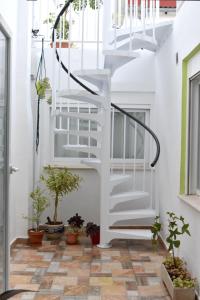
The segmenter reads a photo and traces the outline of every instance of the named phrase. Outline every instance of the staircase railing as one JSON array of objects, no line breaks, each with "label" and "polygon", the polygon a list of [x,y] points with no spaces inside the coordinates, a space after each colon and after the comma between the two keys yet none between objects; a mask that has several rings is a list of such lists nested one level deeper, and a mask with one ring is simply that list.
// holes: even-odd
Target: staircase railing
[{"label": "staircase railing", "polygon": [[[144,128],[152,137],[155,142],[156,148],[156,153],[154,158],[150,165],[153,167],[155,166],[159,159],[160,153],[160,143],[156,135],[152,130],[152,129],[135,117],[125,110],[120,107],[114,103],[111,103],[111,106],[118,111],[127,116],[131,120],[135,122]],[[56,57],[62,69],[67,73],[69,78],[71,78],[79,85],[84,89],[90,93],[94,95],[98,95],[98,93],[93,90],[72,74],[70,70],[62,61],[59,54],[59,51],[54,47],[55,49]],[[62,8],[56,19],[55,23],[53,27],[52,36],[52,42],[55,46],[55,42],[56,30],[58,29],[58,25],[62,16],[68,11],[68,9],[73,2],[75,0],[68,0]]]}]

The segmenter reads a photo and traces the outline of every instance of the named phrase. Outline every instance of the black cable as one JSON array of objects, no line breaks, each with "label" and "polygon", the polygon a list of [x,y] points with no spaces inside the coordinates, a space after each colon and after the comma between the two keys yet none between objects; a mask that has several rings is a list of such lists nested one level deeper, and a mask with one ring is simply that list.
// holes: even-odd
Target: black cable
[{"label": "black cable", "polygon": [[[44,69],[44,74],[46,78],[46,66],[44,52],[44,37],[42,40],[42,47],[41,54],[38,67],[35,83],[36,91],[37,89],[37,82],[38,80],[42,80],[43,74],[43,67]],[[36,130],[36,152],[38,153],[39,144],[40,138],[40,103],[41,99],[40,95],[38,95],[37,106],[37,113]]]},{"label": "black cable", "polygon": [[[155,141],[157,148],[156,154],[154,159],[152,163],[151,162],[151,167],[154,167],[158,161],[160,154],[160,143],[156,135],[147,125],[143,123],[138,119],[133,116],[120,107],[113,103],[111,103],[111,106],[122,113],[123,114],[124,114],[131,119],[139,124],[146,130],[149,132]],[[54,42],[54,36],[55,30],[56,30],[59,23],[61,17],[68,9],[73,0],[68,0],[63,7],[57,17],[55,23],[53,27],[52,36],[52,45]],[[90,93],[94,95],[98,95],[98,94],[83,83],[70,72],[70,76],[74,81]],[[59,55],[57,50],[55,51],[56,57],[63,70],[64,70],[68,75],[69,71],[67,68],[60,59]]]}]

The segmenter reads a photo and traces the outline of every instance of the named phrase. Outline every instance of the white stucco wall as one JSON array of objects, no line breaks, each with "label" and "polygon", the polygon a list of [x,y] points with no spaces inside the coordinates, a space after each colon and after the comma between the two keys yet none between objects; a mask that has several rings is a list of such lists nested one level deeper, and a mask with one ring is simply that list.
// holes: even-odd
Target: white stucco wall
[{"label": "white stucco wall", "polygon": [[[164,223],[164,230],[162,234],[165,239],[166,235],[167,226],[166,221],[166,211],[174,211],[179,215],[183,215],[190,224],[192,238],[184,238],[182,244],[180,252],[188,264],[189,269],[200,282],[200,257],[199,253],[200,239],[200,223],[199,212],[184,203],[177,197],[179,193],[180,171],[181,132],[181,109],[182,59],[200,42],[199,35],[200,22],[199,18],[200,10],[200,3],[195,1],[186,1],[180,9],[175,21],[173,31],[171,35],[156,55],[156,98],[155,103],[156,125],[157,131],[161,144],[161,157],[157,168],[156,187],[157,190],[156,195],[160,202],[160,209],[161,219]],[[178,65],[176,65],[176,53],[178,53],[179,59]],[[198,63],[198,70],[200,70],[200,66]]]},{"label": "white stucco wall", "polygon": [[12,34],[11,72],[11,88],[10,111],[10,164],[19,168],[19,172],[10,176],[10,195],[9,199],[10,203],[9,219],[10,227],[10,233],[9,238],[11,242],[17,237],[21,237],[26,236],[27,222],[22,216],[28,214],[28,195],[32,188],[32,120],[30,106],[31,102],[30,89],[30,39],[31,35],[30,16],[30,9],[31,3],[23,0],[15,1],[9,1],[0,1],[0,13],[9,27]]}]

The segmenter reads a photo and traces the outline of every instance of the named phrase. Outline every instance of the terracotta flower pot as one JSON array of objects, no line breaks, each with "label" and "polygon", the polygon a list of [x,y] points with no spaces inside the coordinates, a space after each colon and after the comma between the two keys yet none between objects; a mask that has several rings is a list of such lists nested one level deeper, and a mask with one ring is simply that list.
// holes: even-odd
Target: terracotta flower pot
[{"label": "terracotta flower pot", "polygon": [[172,299],[173,300],[195,300],[195,288],[180,288],[174,287],[173,283],[166,269],[164,264],[162,264],[161,267],[161,277]]},{"label": "terracotta flower pot", "polygon": [[37,245],[35,244],[41,245],[42,243],[43,238],[44,234],[44,230],[36,231],[33,229],[29,229],[28,232],[29,240],[27,241],[31,244]]},{"label": "terracotta flower pot", "polygon": [[100,232],[101,231],[97,232],[96,233],[91,235],[90,237],[92,242],[92,245],[96,245],[100,243]]},{"label": "terracotta flower pot", "polygon": [[[56,48],[69,48],[69,42],[67,41],[61,41],[61,43],[58,41],[56,41]],[[50,46],[52,48],[53,48],[53,44],[51,41]],[[72,45],[72,43],[70,46],[71,49]]]},{"label": "terracotta flower pot", "polygon": [[62,222],[58,222],[55,224],[45,224],[45,233],[46,237],[50,240],[56,240],[62,237],[62,236],[64,232],[64,224]]},{"label": "terracotta flower pot", "polygon": [[78,238],[79,234],[77,233],[66,233],[66,243],[72,245],[79,243],[78,242]]}]

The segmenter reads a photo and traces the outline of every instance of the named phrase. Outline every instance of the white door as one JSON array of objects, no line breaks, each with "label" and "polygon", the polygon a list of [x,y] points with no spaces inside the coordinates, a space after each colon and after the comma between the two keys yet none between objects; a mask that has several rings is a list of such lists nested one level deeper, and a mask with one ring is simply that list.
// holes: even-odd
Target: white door
[{"label": "white door", "polygon": [[9,66],[10,40],[2,24],[0,22],[0,291],[7,289],[8,267],[8,258],[9,254],[8,243],[8,189],[9,167],[9,163],[8,159],[9,155],[8,145],[9,137],[8,135],[9,131],[8,129],[9,119],[9,75],[10,77]]}]

